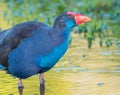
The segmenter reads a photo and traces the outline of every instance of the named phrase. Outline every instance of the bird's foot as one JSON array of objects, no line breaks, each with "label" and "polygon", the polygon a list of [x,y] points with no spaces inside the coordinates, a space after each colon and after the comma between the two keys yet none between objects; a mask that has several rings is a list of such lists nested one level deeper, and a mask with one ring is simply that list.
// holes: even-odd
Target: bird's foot
[{"label": "bird's foot", "polygon": [[46,95],[44,94],[45,92],[45,85],[44,84],[40,84],[40,94],[42,95]]},{"label": "bird's foot", "polygon": [[23,80],[19,79],[18,86],[19,95],[23,95],[23,91],[24,87],[22,83],[22,81]]},{"label": "bird's foot", "polygon": [[23,92],[24,86],[18,86],[19,95],[23,95]]},{"label": "bird's foot", "polygon": [[22,95],[23,93],[24,86],[18,86],[19,95]]},{"label": "bird's foot", "polygon": [[41,95],[45,95],[45,85],[44,74],[40,74],[40,93]]}]

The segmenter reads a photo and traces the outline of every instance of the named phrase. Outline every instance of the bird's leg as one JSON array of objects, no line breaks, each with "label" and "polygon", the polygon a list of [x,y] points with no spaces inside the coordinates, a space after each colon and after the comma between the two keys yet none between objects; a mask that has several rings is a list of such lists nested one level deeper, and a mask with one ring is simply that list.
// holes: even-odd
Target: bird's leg
[{"label": "bird's leg", "polygon": [[41,95],[45,95],[45,84],[44,75],[45,74],[41,73],[39,78],[40,80],[40,93]]},{"label": "bird's leg", "polygon": [[22,79],[19,79],[18,83],[18,87],[19,95],[23,95],[23,91],[24,87],[22,81]]}]

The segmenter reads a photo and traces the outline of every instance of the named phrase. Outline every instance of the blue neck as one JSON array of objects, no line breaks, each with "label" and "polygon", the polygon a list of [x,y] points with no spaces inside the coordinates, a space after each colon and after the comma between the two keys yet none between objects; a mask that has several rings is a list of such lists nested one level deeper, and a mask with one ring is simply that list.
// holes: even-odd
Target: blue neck
[{"label": "blue neck", "polygon": [[70,20],[66,22],[66,27],[67,29],[71,29],[76,26],[75,22],[72,20]]},{"label": "blue neck", "polygon": [[49,69],[55,65],[64,54],[68,48],[69,40],[70,30],[66,30],[66,29],[60,34],[62,35],[57,35],[57,37],[55,36],[57,39],[59,36],[61,40],[60,44],[55,47],[54,48],[47,56],[42,56],[41,58],[41,56],[36,58],[35,63],[39,66],[43,68],[49,68]]},{"label": "blue neck", "polygon": [[60,43],[54,47],[54,48],[48,55],[44,56],[39,56],[41,57],[38,56],[35,61],[35,63],[39,66],[43,68],[49,68],[49,69],[55,65],[64,54],[68,48],[69,42],[70,31],[72,27],[76,26],[72,24],[75,24],[72,22],[68,22],[70,23],[65,23],[68,25],[64,27],[59,27],[58,25],[54,25],[57,27],[53,27],[53,29],[51,33],[52,40],[53,38],[55,42]]}]

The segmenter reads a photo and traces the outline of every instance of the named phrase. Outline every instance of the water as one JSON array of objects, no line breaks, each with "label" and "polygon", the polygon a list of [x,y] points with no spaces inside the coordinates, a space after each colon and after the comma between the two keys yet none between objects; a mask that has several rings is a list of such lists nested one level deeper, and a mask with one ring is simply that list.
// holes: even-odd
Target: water
[{"label": "water", "polygon": [[[120,49],[114,46],[109,48],[104,47],[100,49],[98,45],[94,44],[91,50],[87,50],[87,42],[84,40],[79,40],[79,39],[78,35],[73,34],[74,40],[74,42],[72,42],[71,47],[67,52],[64,57],[60,60],[54,68],[46,73],[45,72],[46,88],[46,95],[120,95],[120,54],[119,56]],[[17,84],[18,79],[11,76],[7,74],[3,71],[0,71],[0,95],[18,95]],[[24,95],[39,95],[39,77],[40,76],[36,75],[24,80],[23,81],[25,87],[24,90]],[[104,55],[106,51],[107,53],[108,51],[107,55]]]}]

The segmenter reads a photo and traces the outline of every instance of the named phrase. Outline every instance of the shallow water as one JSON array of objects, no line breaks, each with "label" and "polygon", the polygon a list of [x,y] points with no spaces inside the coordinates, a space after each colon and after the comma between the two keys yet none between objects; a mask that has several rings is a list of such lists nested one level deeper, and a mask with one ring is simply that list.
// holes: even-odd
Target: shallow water
[{"label": "shallow water", "polygon": [[[79,40],[79,39],[78,35],[73,34],[74,38],[75,38],[71,45],[71,47],[65,55],[57,64],[54,68],[45,74],[46,86],[46,95],[120,95],[120,57],[119,52],[120,54],[120,49],[114,46],[109,48],[103,47],[104,48],[99,48],[99,47],[96,43],[94,44],[92,49],[91,50],[87,50],[87,42],[84,40]],[[18,95],[17,86],[17,78],[14,78],[7,74],[3,71],[0,71],[0,95]],[[23,82],[25,86],[24,91],[24,95],[39,95],[39,77],[40,76],[36,75],[24,80],[23,81]]]}]

